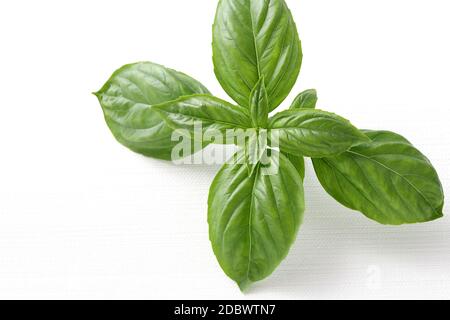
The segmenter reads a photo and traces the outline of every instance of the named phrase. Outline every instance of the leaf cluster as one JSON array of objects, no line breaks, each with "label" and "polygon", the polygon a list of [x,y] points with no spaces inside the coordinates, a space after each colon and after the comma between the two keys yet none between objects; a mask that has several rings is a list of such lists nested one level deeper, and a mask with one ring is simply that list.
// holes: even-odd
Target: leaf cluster
[{"label": "leaf cluster", "polygon": [[[442,216],[444,197],[442,187],[437,174],[430,161],[406,139],[396,133],[385,131],[360,130],[344,118],[332,113],[316,109],[317,95],[316,90],[306,90],[297,96],[288,110],[269,116],[286,98],[297,80],[302,62],[301,44],[293,18],[284,0],[220,0],[213,28],[213,59],[217,80],[235,103],[230,103],[213,96],[201,83],[187,75],[150,62],[143,62],[127,65],[116,71],[96,95],[102,107],[107,124],[118,141],[130,149],[143,155],[171,161],[172,150],[177,142],[171,139],[173,132],[180,129],[194,133],[196,123],[201,122],[203,137],[217,133],[226,135],[237,130],[255,130],[236,157],[244,157],[242,162],[225,164],[215,178],[210,189],[208,203],[209,236],[215,254],[221,267],[243,290],[252,283],[268,277],[286,256],[295,239],[303,218],[304,208],[304,157],[311,157],[318,180],[331,196],[346,207],[359,211],[367,217],[380,223],[394,225],[431,221]],[[278,148],[273,148],[257,139],[262,131],[278,141]],[[277,167],[276,174],[264,174],[266,167]],[[262,159],[270,150],[271,156],[263,164]],[[205,141],[203,147],[213,141]]]}]

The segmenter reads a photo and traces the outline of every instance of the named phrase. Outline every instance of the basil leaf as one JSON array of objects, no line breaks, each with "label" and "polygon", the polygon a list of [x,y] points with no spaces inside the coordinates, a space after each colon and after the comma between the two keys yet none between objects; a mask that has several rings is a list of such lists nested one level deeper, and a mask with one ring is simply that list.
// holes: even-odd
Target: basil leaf
[{"label": "basil leaf", "polygon": [[347,120],[332,113],[319,110],[305,109],[300,109],[296,110],[288,110],[279,113],[272,118],[269,123],[269,128],[276,129],[273,133],[277,135],[279,139],[280,150],[297,156],[320,157],[325,157],[339,154],[347,150],[353,146],[369,140],[363,133],[356,128]]},{"label": "basil leaf", "polygon": [[429,221],[442,217],[444,198],[442,187],[437,174],[429,160],[403,137],[395,133],[384,131],[367,131],[366,134],[371,138],[372,142],[357,146],[337,157],[313,160],[315,170],[320,182],[327,192],[343,205],[355,210],[360,211],[369,218],[384,224],[396,225]]},{"label": "basil leaf", "polygon": [[[270,166],[278,166],[279,174],[269,175],[263,175],[264,166],[259,165],[252,176],[248,176],[246,166],[238,164],[225,164],[213,182],[210,190],[208,202],[208,218],[210,238],[214,252],[224,272],[238,284],[243,291],[252,282],[261,280],[270,275],[285,257],[294,241],[298,230],[303,218],[304,200],[302,180],[297,171],[287,158],[273,151]],[[273,155],[279,155],[278,159]]]},{"label": "basil leaf", "polygon": [[207,93],[207,89],[197,81],[184,74],[150,62],[141,62],[133,64],[126,65],[116,71],[101,89],[95,94],[98,98],[104,113],[105,120],[114,136],[121,144],[138,153],[148,156],[171,161],[172,148],[179,142],[171,141],[172,131],[152,108],[154,105],[173,100],[185,95]]},{"label": "basil leaf", "polygon": [[294,100],[290,108],[291,109],[298,109],[302,108],[311,109],[315,109],[318,100],[317,91],[314,89],[310,89],[305,91],[304,91],[297,96]]},{"label": "basil leaf", "polygon": [[[257,166],[266,155],[267,151],[267,134],[268,134],[266,129],[260,129],[258,130],[253,128],[248,130],[247,134],[247,138],[244,146],[240,146],[244,152],[245,162],[249,171],[249,175],[252,175]],[[239,150],[238,153],[239,156]]]},{"label": "basil leaf", "polygon": [[304,158],[300,156],[296,156],[288,153],[283,153],[289,160],[294,166],[296,168],[302,179],[303,181],[305,177],[305,165]]},{"label": "basil leaf", "polygon": [[224,89],[240,106],[249,107],[249,97],[252,90],[261,77],[265,76],[270,111],[274,109],[284,100],[291,90],[298,76],[301,67],[302,57],[301,45],[293,18],[284,0],[221,0],[218,6],[213,31],[213,59],[216,76]]},{"label": "basil leaf", "polygon": [[250,106],[252,122],[255,128],[266,128],[267,126],[269,109],[268,98],[264,80],[264,77],[260,79],[251,93],[250,100]]},{"label": "basil leaf", "polygon": [[247,110],[241,107],[232,105],[227,102],[209,95],[195,95],[191,96],[182,97],[177,100],[155,106],[154,110],[160,114],[170,127],[174,129],[185,129],[192,133],[196,131],[196,126],[201,124],[201,128],[204,135],[208,135],[213,132],[217,132],[221,134],[225,134],[233,131],[237,129],[244,129],[252,127],[251,120]]}]

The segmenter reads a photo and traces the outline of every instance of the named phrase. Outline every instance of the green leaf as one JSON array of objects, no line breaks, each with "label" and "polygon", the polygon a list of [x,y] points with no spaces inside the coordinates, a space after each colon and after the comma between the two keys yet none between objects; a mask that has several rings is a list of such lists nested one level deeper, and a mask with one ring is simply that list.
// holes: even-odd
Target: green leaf
[{"label": "green leaf", "polygon": [[271,111],[277,107],[288,95],[296,81],[300,70],[302,59],[301,45],[293,18],[284,0],[221,0],[218,6],[213,31],[213,59],[216,76],[224,89],[240,106],[249,107],[249,98],[252,90],[260,78],[264,75]]},{"label": "green leaf", "polygon": [[369,140],[366,135],[353,126],[348,120],[331,113],[319,110],[307,109],[297,109],[284,111],[279,113],[272,118],[269,123],[269,128],[276,129],[271,133],[278,137],[280,149],[285,152],[298,156],[317,157],[324,157],[337,155],[347,150],[351,147]]},{"label": "green leaf", "polygon": [[268,120],[269,108],[267,92],[265,86],[264,77],[260,79],[251,93],[250,100],[250,108],[252,121],[254,128],[266,128]]},{"label": "green leaf", "polygon": [[171,128],[176,129],[185,129],[194,134],[197,128],[201,123],[201,132],[205,135],[210,135],[216,132],[223,135],[232,132],[237,129],[243,129],[252,128],[251,120],[247,109],[227,103],[227,102],[209,95],[195,95],[191,96],[182,97],[177,100],[155,106],[153,109],[159,113]]},{"label": "green leaf", "polygon": [[296,156],[288,153],[283,153],[289,160],[294,166],[296,168],[302,179],[303,181],[305,177],[305,165],[304,158],[300,156]]},{"label": "green leaf", "polygon": [[317,91],[314,89],[310,89],[305,91],[304,91],[297,96],[294,100],[290,108],[291,109],[299,109],[303,108],[310,109],[315,109],[318,100]]},{"label": "green leaf", "polygon": [[[250,178],[245,165],[239,164],[225,164],[213,182],[210,190],[208,204],[208,218],[210,238],[214,252],[224,272],[244,290],[253,282],[261,280],[269,276],[285,257],[296,238],[296,235],[303,218],[304,202],[302,179],[295,168],[286,157],[274,151],[267,168],[260,164]],[[264,175],[265,169],[278,167],[278,174]]]},{"label": "green leaf", "polygon": [[252,174],[258,165],[266,155],[267,151],[267,134],[268,134],[266,129],[255,129],[253,128],[248,130],[245,138],[244,145],[237,144],[242,148],[242,150],[245,158],[245,162],[249,171],[249,175],[253,175]]},{"label": "green leaf", "polygon": [[384,224],[395,225],[430,221],[441,217],[444,201],[443,190],[437,174],[429,160],[403,137],[395,133],[384,131],[367,131],[366,134],[371,138],[372,142],[357,146],[337,157],[312,160],[318,177],[325,190],[338,201],[349,208],[360,211],[369,218]]},{"label": "green leaf", "polygon": [[179,143],[171,140],[172,131],[153,109],[154,105],[173,100],[185,95],[209,93],[207,89],[197,81],[184,74],[150,62],[141,62],[133,64],[126,65],[116,71],[101,89],[95,94],[98,98],[103,110],[106,122],[116,139],[125,146],[134,151],[144,155],[166,160],[171,160],[172,148]]}]

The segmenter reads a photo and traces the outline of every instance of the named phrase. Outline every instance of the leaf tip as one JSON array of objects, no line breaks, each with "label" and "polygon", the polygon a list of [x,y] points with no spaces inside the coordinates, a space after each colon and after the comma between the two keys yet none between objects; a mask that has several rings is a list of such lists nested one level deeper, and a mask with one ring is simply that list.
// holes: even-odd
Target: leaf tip
[{"label": "leaf tip", "polygon": [[238,282],[238,281],[236,282],[240,289],[242,293],[246,293],[248,290],[252,282],[250,280],[246,279],[245,280]]}]

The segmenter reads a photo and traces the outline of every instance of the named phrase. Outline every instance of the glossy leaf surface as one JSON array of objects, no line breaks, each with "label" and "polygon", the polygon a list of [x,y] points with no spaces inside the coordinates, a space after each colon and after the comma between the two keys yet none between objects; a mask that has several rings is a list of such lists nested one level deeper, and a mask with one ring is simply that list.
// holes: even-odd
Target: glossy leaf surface
[{"label": "glossy leaf surface", "polygon": [[362,142],[369,140],[363,133],[356,128],[347,120],[332,113],[319,110],[305,109],[289,110],[279,113],[269,120],[269,128],[274,129],[279,138],[280,149],[288,153],[299,156],[316,157],[325,157],[339,154],[347,150],[351,147]]},{"label": "glossy leaf surface", "polygon": [[243,290],[253,282],[261,280],[270,275],[285,257],[294,241],[303,217],[304,201],[302,179],[295,168],[286,157],[280,155],[279,160],[272,159],[271,166],[279,166],[278,174],[270,175],[263,175],[264,166],[260,165],[249,178],[246,166],[238,164],[226,164],[217,175],[210,189],[208,204],[208,217],[210,238],[214,252],[221,266],[227,275],[235,281]]},{"label": "glossy leaf surface", "polygon": [[173,100],[186,95],[208,93],[207,89],[197,81],[184,74],[150,62],[143,62],[134,64],[126,65],[115,72],[102,88],[96,94],[102,107],[106,122],[116,139],[125,146],[136,152],[149,156],[166,160],[171,160],[172,148],[179,142],[171,141],[172,129],[167,126],[158,113],[152,109],[154,105]]},{"label": "glossy leaf surface", "polygon": [[303,108],[310,109],[315,109],[318,100],[317,91],[314,89],[310,89],[304,91],[297,96],[294,100],[290,108],[291,109],[299,109]]},{"label": "glossy leaf surface", "polygon": [[213,58],[216,76],[226,92],[241,106],[248,107],[250,94],[260,78],[264,76],[271,110],[275,109],[287,96],[295,83],[299,73],[302,60],[301,45],[293,18],[284,0],[220,0],[217,10],[213,31]]},{"label": "glossy leaf surface", "polygon": [[303,181],[305,177],[305,162],[303,157],[302,156],[298,156],[287,153],[283,153],[289,160],[294,166],[296,168],[302,179]]},{"label": "glossy leaf surface", "polygon": [[[252,175],[254,171],[257,167],[261,161],[264,156],[265,158],[267,151],[267,130],[263,129],[260,130],[252,129],[248,131],[248,133],[244,145],[238,145],[241,147],[241,151],[243,151],[244,158],[249,171],[249,175]],[[239,157],[239,151],[238,154]]]},{"label": "glossy leaf surface", "polygon": [[230,104],[222,100],[209,95],[194,95],[183,97],[177,100],[155,106],[154,108],[170,126],[174,129],[185,129],[193,133],[196,129],[196,126],[201,125],[203,134],[208,134],[214,131],[220,133],[224,134],[228,131],[233,131],[237,129],[243,129],[252,128],[252,125],[248,110],[241,107]]},{"label": "glossy leaf surface", "polygon": [[250,100],[250,109],[253,126],[256,128],[266,128],[268,123],[269,103],[266,89],[265,85],[264,78],[260,79],[251,93]]},{"label": "glossy leaf surface", "polygon": [[394,225],[429,221],[441,217],[444,200],[443,190],[437,174],[429,160],[403,137],[395,133],[384,131],[367,131],[366,134],[371,138],[372,142],[357,146],[337,157],[332,158],[314,159],[313,161],[317,176],[326,191],[342,204],[352,209],[360,211],[368,217],[381,223]]}]

